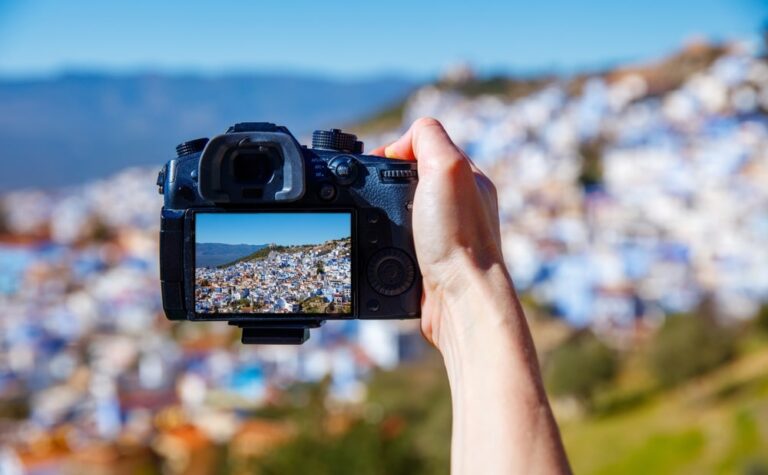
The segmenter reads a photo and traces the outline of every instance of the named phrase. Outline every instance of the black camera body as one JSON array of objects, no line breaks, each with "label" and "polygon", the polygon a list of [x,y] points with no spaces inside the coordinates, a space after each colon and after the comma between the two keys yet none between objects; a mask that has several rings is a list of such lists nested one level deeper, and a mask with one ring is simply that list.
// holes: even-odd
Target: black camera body
[{"label": "black camera body", "polygon": [[243,328],[243,343],[301,343],[308,338],[309,330],[329,319],[396,319],[420,317],[421,279],[417,265],[412,236],[411,209],[418,177],[415,163],[362,154],[363,144],[353,135],[336,129],[314,132],[311,148],[300,145],[287,128],[269,123],[239,123],[213,139],[196,139],[177,146],[177,157],[166,163],[158,177],[159,190],[164,196],[160,236],[160,272],[164,313],[171,320],[223,320]]}]

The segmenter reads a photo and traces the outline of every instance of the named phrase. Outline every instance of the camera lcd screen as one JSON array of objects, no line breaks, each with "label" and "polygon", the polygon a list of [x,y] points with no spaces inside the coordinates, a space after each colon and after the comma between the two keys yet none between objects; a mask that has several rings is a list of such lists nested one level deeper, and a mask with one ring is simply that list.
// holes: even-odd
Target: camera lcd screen
[{"label": "camera lcd screen", "polygon": [[352,249],[351,245],[352,215],[347,212],[256,212],[252,213],[195,213],[195,312],[203,314],[352,314]]}]

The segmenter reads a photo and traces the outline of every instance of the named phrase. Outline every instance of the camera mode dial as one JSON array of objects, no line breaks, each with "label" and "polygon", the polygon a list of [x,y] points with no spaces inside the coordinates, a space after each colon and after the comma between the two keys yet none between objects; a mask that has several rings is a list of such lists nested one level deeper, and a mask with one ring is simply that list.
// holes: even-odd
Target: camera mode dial
[{"label": "camera mode dial", "polygon": [[208,138],[201,138],[185,142],[184,142],[176,146],[177,156],[178,158],[191,154],[201,152],[205,147],[209,140]]},{"label": "camera mode dial", "polygon": [[339,129],[332,129],[330,130],[317,130],[313,132],[312,144],[312,148],[317,149],[333,150],[350,153],[362,153],[363,149],[363,143],[357,139],[357,135],[343,132]]}]

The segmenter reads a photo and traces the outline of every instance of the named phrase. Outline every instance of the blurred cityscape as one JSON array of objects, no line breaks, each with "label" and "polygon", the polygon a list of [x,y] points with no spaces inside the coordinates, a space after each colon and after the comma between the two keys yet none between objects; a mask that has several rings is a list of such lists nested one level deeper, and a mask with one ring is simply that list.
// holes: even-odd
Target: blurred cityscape
[{"label": "blurred cityscape", "polygon": [[[406,111],[406,122],[421,116],[439,116],[456,142],[491,176],[498,188],[505,256],[518,288],[530,291],[534,299],[574,325],[588,325],[610,338],[621,338],[639,322],[653,325],[666,314],[689,311],[705,296],[712,295],[725,318],[747,318],[754,315],[760,303],[768,299],[768,95],[768,65],[742,44],[721,50],[702,44],[692,44],[678,55],[656,65],[616,70],[601,76],[587,76],[570,81],[542,81],[533,91],[510,103],[497,96],[466,97],[457,92],[444,92],[438,87],[425,87],[414,95]],[[469,81],[460,69],[454,82]]]},{"label": "blurred cityscape", "polygon": [[198,266],[195,270],[195,310],[199,313],[332,313],[351,314],[351,237],[312,245],[296,246],[280,246],[272,245],[238,259],[216,266]]},{"label": "blurred cityscape", "polygon": [[[530,315],[547,315],[561,334],[588,328],[608,347],[622,352],[658,329],[669,315],[694,311],[704,300],[711,302],[722,327],[735,326],[757,314],[768,298],[768,65],[757,49],[739,43],[720,47],[698,42],[659,62],[568,78],[546,77],[522,80],[476,77],[470,68],[455,67],[438,82],[418,88],[406,101],[357,126],[369,150],[396,137],[415,117],[432,116],[441,119],[453,138],[498,185],[505,258]],[[401,430],[402,419],[377,415],[383,409],[370,403],[371,379],[395,368],[435,357],[422,341],[417,322],[337,322],[324,325],[301,347],[241,346],[238,333],[224,324],[170,323],[163,317],[159,294],[157,237],[161,199],[153,185],[159,163],[152,169],[133,168],[103,179],[56,190],[30,189],[3,193],[0,208],[0,474],[105,473],[249,473],[239,461],[256,458],[301,435],[301,424],[269,415],[269,409],[281,408],[304,383],[320,383],[328,416],[323,422],[326,434],[345,433],[353,420],[374,420],[383,440]],[[540,352],[547,350],[547,340],[533,325]],[[217,461],[229,460],[226,470]]]}]

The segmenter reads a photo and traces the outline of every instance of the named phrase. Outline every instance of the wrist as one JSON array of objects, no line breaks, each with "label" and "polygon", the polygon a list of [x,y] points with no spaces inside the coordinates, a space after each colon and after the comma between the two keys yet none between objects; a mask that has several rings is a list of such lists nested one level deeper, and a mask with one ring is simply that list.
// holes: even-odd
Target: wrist
[{"label": "wrist", "polygon": [[[446,285],[439,290],[440,311],[439,327],[435,333],[435,343],[445,361],[449,379],[461,373],[461,378],[484,378],[485,374],[511,373],[512,380],[527,386],[526,393],[533,389],[537,393],[541,390],[540,373],[534,345],[527,324],[526,319],[510,277],[503,262],[494,262],[481,266],[469,259],[458,257],[456,268],[461,271],[451,274],[446,272],[442,276],[453,275],[453,279],[445,279]],[[536,394],[537,400],[541,394]]]},{"label": "wrist", "polygon": [[456,350],[458,345],[469,350],[480,349],[487,338],[514,338],[516,328],[525,318],[519,303],[511,279],[502,260],[485,263],[479,263],[471,256],[464,253],[456,253],[450,262],[439,269],[439,283],[433,284],[427,275],[424,282],[428,295],[436,295],[441,306],[439,310],[441,327],[437,333],[435,344],[441,352]]}]

